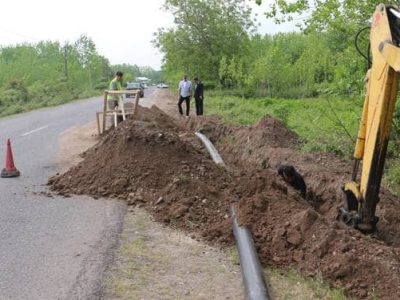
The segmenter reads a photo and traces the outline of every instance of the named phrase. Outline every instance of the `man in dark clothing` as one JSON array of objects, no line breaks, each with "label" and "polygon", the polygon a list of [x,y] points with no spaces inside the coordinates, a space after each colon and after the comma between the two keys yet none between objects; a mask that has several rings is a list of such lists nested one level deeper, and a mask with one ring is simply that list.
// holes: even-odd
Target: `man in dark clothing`
[{"label": "man in dark clothing", "polygon": [[196,76],[194,79],[195,84],[194,93],[194,94],[196,109],[196,114],[199,115],[203,115],[203,102],[204,94],[203,96],[204,89],[203,84]]}]

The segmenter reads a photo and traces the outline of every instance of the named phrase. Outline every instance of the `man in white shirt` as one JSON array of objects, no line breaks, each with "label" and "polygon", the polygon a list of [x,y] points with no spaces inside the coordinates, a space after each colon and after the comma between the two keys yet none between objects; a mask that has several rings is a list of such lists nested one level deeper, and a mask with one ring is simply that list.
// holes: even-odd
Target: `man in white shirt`
[{"label": "man in white shirt", "polygon": [[179,92],[179,96],[178,107],[180,115],[183,115],[182,104],[184,100],[186,103],[186,117],[189,117],[190,105],[190,101],[192,93],[192,83],[188,80],[187,79],[187,75],[184,75],[183,79],[184,80],[180,81],[178,90]]}]

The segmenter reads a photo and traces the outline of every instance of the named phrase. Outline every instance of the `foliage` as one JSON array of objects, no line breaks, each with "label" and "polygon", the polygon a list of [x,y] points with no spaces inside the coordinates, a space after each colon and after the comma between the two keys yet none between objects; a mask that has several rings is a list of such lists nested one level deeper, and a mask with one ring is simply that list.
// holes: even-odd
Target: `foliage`
[{"label": "foliage", "polygon": [[[115,71],[121,67],[131,70],[131,66],[127,65],[117,66],[111,66],[108,60],[97,52],[95,44],[89,37],[83,35],[73,43],[66,43],[62,46],[59,42],[43,41],[33,44],[25,44],[0,48],[0,116],[21,112],[40,107],[59,104],[75,99],[93,96],[108,88],[109,82],[113,76]],[[158,81],[161,76],[160,72],[148,67],[133,66],[139,71],[132,74],[154,78]]]},{"label": "foliage", "polygon": [[0,92],[0,101],[1,115],[19,112],[38,107],[60,103],[77,98],[84,94],[96,94],[93,89],[95,85],[110,78],[110,66],[108,60],[97,53],[95,45],[89,37],[82,35],[75,43],[62,45],[57,42],[43,41],[36,44],[25,44],[0,48]]},{"label": "foliage", "polygon": [[256,35],[251,38],[248,44],[248,54],[244,56],[236,55],[229,59],[225,55],[221,59],[219,65],[219,82],[224,89],[236,89],[240,95],[248,97],[255,96],[265,96],[275,98],[296,98],[315,97],[323,95],[337,95],[356,96],[360,95],[363,89],[363,79],[366,69],[364,61],[357,54],[352,46],[337,50],[333,49],[331,43],[335,37],[331,34],[310,32],[306,34],[302,33],[283,33],[272,36],[262,36]]},{"label": "foliage", "polygon": [[[365,26],[375,5],[372,1],[350,1],[328,0],[312,3],[304,0],[292,1],[274,1],[267,16],[272,17],[282,16],[290,19],[291,15],[304,13],[304,9],[308,8],[313,11],[312,15],[305,19],[303,32],[281,33],[271,36],[254,34],[254,27],[251,12],[240,0],[218,1],[192,0],[188,1],[178,0],[165,0],[165,9],[173,14],[176,27],[168,29],[161,28],[155,35],[154,43],[164,55],[163,69],[165,78],[170,82],[177,82],[184,73],[193,76],[200,76],[203,80],[227,90],[233,91],[242,97],[298,98],[325,96],[359,96],[363,90],[363,78],[368,66],[357,52],[354,43],[354,38],[360,28]],[[360,49],[367,51],[368,43],[368,30],[361,35]],[[343,11],[343,16],[335,10]]]},{"label": "foliage", "polygon": [[400,164],[399,160],[390,160],[387,165],[386,170],[386,175],[383,180],[384,184],[389,187],[390,190],[397,195],[400,195]]},{"label": "foliage", "polygon": [[218,81],[219,62],[224,56],[230,60],[236,55],[245,55],[249,38],[249,32],[254,28],[250,13],[250,9],[244,5],[242,0],[229,0],[225,1],[213,0],[166,0],[164,8],[174,16],[175,27],[170,29],[160,28],[155,35],[154,44],[164,55],[164,61],[163,70],[166,77],[169,81],[177,81],[185,73],[191,76],[198,76],[204,80]]},{"label": "foliage", "polygon": [[[273,0],[265,13],[267,17],[272,18],[278,23],[297,20],[299,26],[304,29],[311,30],[340,30],[354,26],[361,26],[366,25],[377,5],[382,2],[378,0],[348,0],[346,1],[338,0]],[[395,0],[390,4],[399,4],[400,2]],[[262,0],[256,0],[257,4],[261,4]]]},{"label": "foliage", "polygon": [[[267,17],[274,19],[276,23],[288,21],[295,22],[302,30],[304,34],[321,34],[327,38],[334,63],[335,76],[332,81],[330,90],[337,94],[353,94],[362,91],[362,83],[356,78],[362,78],[362,74],[366,72],[366,66],[355,51],[354,40],[358,32],[364,28],[369,28],[372,15],[377,5],[382,2],[378,0],[351,0],[347,1],[337,0],[274,0],[265,13]],[[366,54],[368,52],[369,30],[360,35],[360,50]],[[400,0],[392,1],[392,4],[400,4]],[[256,2],[259,4],[263,1],[257,0]]]}]

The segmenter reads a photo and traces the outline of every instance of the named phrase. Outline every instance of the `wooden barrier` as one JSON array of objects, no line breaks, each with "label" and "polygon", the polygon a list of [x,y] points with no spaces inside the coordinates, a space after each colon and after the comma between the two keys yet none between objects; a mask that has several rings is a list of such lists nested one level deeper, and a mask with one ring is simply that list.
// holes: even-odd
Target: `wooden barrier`
[{"label": "wooden barrier", "polygon": [[[115,128],[117,125],[117,116],[122,116],[124,121],[127,115],[135,115],[137,114],[140,96],[138,91],[134,90],[116,90],[118,91],[110,90],[111,91],[106,90],[104,93],[103,104],[103,112],[96,112],[96,118],[98,130],[99,135],[106,131],[106,125],[107,115],[114,115],[114,122]],[[126,110],[124,105],[123,98],[125,94],[135,95],[134,108]],[[113,110],[108,109],[108,101],[118,101],[118,106]],[[109,94],[114,96],[112,100],[108,100]],[[100,124],[100,115],[102,115],[102,124]]]}]

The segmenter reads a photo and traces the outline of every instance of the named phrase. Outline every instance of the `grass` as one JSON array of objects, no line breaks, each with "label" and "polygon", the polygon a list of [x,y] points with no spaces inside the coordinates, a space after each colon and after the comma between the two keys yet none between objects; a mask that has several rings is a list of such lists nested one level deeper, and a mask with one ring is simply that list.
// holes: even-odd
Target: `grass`
[{"label": "grass", "polygon": [[[277,269],[267,268],[265,271],[265,277],[267,281],[269,291],[273,299],[280,300],[291,300],[289,299],[306,300],[322,299],[331,300],[344,300],[348,299],[340,289],[330,287],[320,279],[316,278],[305,277],[293,270],[286,271]],[[227,252],[229,259],[233,265],[239,265],[240,263],[238,252],[236,247],[232,247],[227,250]]]},{"label": "grass", "polygon": [[218,93],[211,93],[205,102],[205,111],[209,114],[216,114],[222,116],[225,122],[229,124],[246,125],[250,125],[255,123],[265,115],[269,115],[283,121],[287,127],[296,132],[303,142],[303,148],[305,151],[332,152],[343,156],[350,157],[352,153],[356,138],[362,107],[362,99],[343,99],[331,98],[291,100],[285,99],[245,99],[233,96],[226,97]]},{"label": "grass", "polygon": [[89,98],[95,96],[100,96],[101,92],[94,90],[87,90],[76,96],[71,95],[71,97],[59,97],[55,96],[54,98],[50,99],[46,99],[42,101],[29,101],[25,103],[21,102],[17,102],[10,105],[0,105],[0,118],[13,115],[31,111],[34,110],[47,107],[52,107],[71,102],[77,100]]},{"label": "grass", "polygon": [[240,263],[239,255],[237,249],[237,247],[233,246],[227,250],[228,255],[229,259],[229,261],[234,265],[239,265]]},{"label": "grass", "polygon": [[291,299],[304,300],[322,299],[331,300],[342,300],[349,299],[344,294],[342,290],[330,287],[318,279],[308,278],[302,276],[293,270],[285,271],[274,269],[270,269],[266,271],[266,275],[269,280],[270,289],[275,299],[287,300]]},{"label": "grass", "polygon": [[388,187],[391,192],[398,196],[400,195],[400,160],[398,159],[393,159],[395,160],[390,160],[387,165],[386,170],[385,176],[383,177],[383,181],[384,185]]}]

